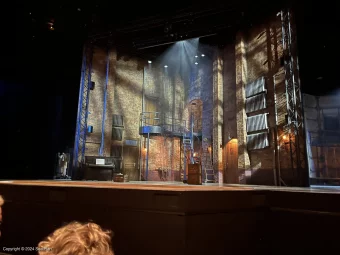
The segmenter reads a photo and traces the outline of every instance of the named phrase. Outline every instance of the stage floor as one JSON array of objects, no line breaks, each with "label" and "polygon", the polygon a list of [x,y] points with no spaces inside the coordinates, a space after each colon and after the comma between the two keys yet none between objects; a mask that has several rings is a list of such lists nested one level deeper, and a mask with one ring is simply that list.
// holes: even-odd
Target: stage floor
[{"label": "stage floor", "polygon": [[330,194],[340,193],[340,186],[313,186],[309,188],[288,187],[264,186],[229,184],[207,183],[200,185],[190,185],[179,182],[171,182],[139,181],[124,182],[96,181],[83,181],[61,180],[0,180],[0,185],[46,186],[57,187],[101,188],[108,189],[123,189],[146,190],[178,191],[248,191],[252,190],[261,191],[261,190],[266,191],[294,192],[311,193],[332,193]]},{"label": "stage floor", "polygon": [[[330,226],[334,229],[340,227],[340,187],[326,187],[296,188],[242,185],[214,184],[190,185],[179,182],[129,182],[125,183],[90,181],[48,180],[2,180],[0,184],[0,193],[6,200],[3,210],[5,214],[1,240],[8,247],[16,247],[19,239],[21,247],[33,247],[49,233],[66,222],[91,220],[106,228],[114,231],[113,246],[117,255],[131,255],[135,254],[162,255],[210,254],[219,255],[227,254],[243,255],[251,253],[258,254],[307,254],[306,252],[292,253],[290,247],[310,247],[310,243],[325,243],[331,240],[333,244],[338,245],[338,239],[324,226]],[[264,252],[271,245],[275,251]],[[316,249],[312,246],[309,253]],[[282,244],[290,244],[283,248]],[[280,252],[275,248],[280,246]]]}]

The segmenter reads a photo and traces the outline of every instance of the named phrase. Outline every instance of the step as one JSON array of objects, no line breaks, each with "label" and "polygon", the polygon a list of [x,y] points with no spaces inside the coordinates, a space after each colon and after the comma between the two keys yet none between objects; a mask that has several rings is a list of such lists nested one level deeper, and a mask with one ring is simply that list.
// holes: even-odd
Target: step
[{"label": "step", "polygon": [[214,176],[215,177],[214,175],[209,175],[207,176],[206,176],[205,180],[208,181],[214,181],[215,180]]}]

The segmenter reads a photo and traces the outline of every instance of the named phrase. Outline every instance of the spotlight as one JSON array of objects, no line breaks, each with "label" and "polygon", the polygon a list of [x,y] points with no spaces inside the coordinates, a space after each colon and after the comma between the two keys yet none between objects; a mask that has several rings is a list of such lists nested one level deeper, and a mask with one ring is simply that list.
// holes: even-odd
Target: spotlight
[{"label": "spotlight", "polygon": [[196,58],[198,58],[197,54],[195,57]]},{"label": "spotlight", "polygon": [[201,56],[204,57],[206,55],[202,54]]},{"label": "spotlight", "polygon": [[198,65],[198,62],[195,62],[195,65]]},{"label": "spotlight", "polygon": [[164,67],[167,68],[169,66],[165,65]]},{"label": "spotlight", "polygon": [[151,64],[153,62],[149,60],[148,63]]}]

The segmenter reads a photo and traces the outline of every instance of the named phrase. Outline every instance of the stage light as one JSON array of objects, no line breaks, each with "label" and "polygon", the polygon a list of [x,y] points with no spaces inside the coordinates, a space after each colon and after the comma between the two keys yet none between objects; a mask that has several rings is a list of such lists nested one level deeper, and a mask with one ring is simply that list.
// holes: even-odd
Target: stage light
[{"label": "stage light", "polygon": [[167,68],[169,66],[165,65],[164,67]]},{"label": "stage light", "polygon": [[197,54],[195,57],[196,58],[198,58]]},{"label": "stage light", "polygon": [[286,134],[285,136],[284,134],[283,139],[286,140],[287,138]]},{"label": "stage light", "polygon": [[204,57],[206,55],[202,54],[201,56]]},{"label": "stage light", "polygon": [[148,63],[151,64],[153,62],[149,60]]},{"label": "stage light", "polygon": [[195,65],[198,65],[198,62],[195,62]]}]

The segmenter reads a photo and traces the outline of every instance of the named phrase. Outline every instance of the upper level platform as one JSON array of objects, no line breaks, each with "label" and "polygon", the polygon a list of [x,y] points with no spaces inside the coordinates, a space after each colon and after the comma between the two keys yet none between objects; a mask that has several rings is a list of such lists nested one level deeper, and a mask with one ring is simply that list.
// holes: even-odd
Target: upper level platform
[{"label": "upper level platform", "polygon": [[[155,136],[171,136],[175,137],[188,138],[190,135],[190,123],[188,120],[184,120],[168,117],[164,113],[158,112],[143,112],[140,116],[140,121],[139,134],[144,136],[148,135]],[[202,127],[201,120],[195,120],[193,124],[193,136],[198,137],[202,137]]]}]

